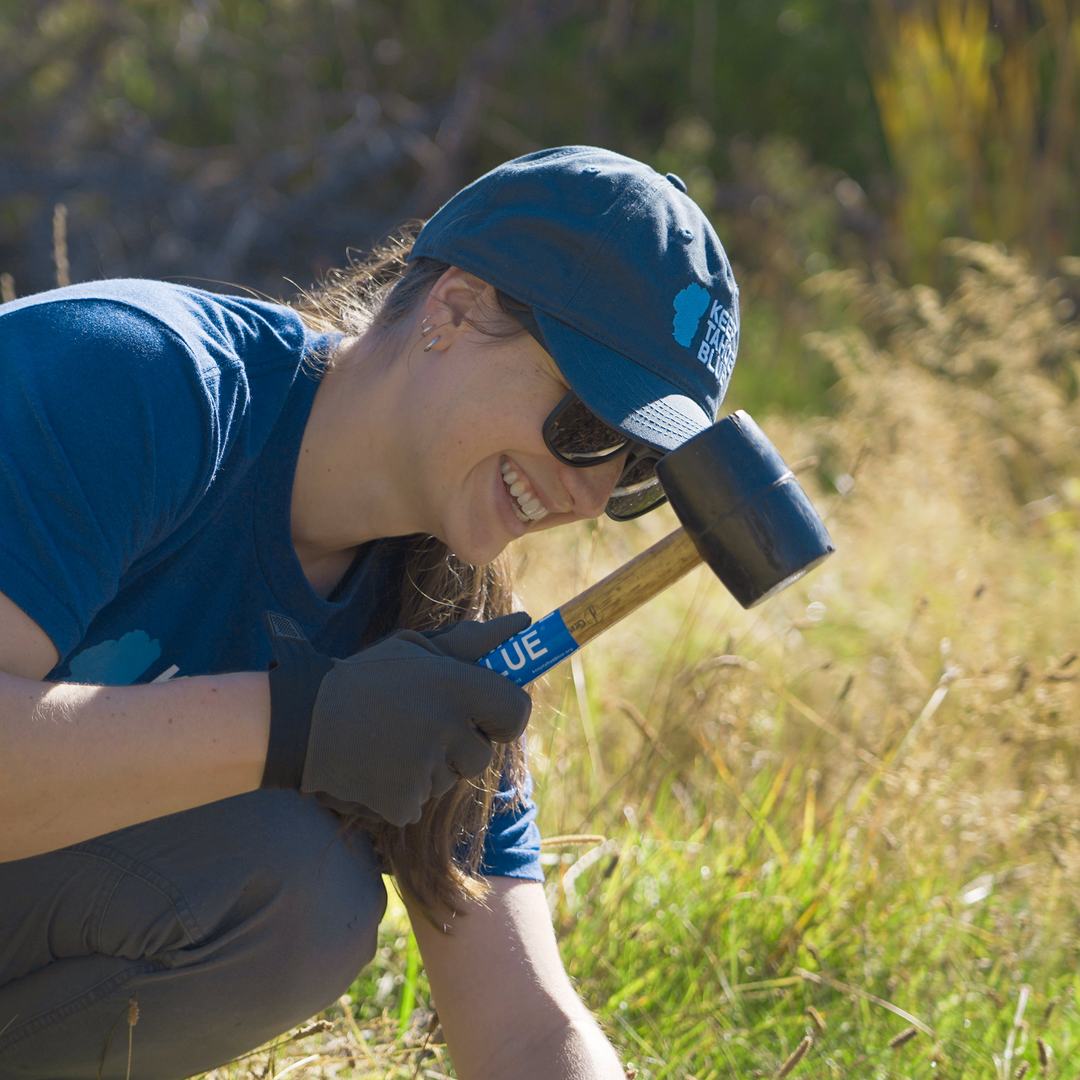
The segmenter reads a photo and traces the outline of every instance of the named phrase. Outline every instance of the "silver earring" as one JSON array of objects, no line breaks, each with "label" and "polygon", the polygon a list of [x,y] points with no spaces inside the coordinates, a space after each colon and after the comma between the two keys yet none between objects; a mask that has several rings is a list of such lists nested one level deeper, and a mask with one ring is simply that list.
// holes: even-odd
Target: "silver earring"
[{"label": "silver earring", "polygon": [[422,337],[433,330],[436,327],[432,324],[422,328],[421,335]]},{"label": "silver earring", "polygon": [[430,351],[440,338],[439,336],[436,336],[424,347],[422,351],[426,353]]}]

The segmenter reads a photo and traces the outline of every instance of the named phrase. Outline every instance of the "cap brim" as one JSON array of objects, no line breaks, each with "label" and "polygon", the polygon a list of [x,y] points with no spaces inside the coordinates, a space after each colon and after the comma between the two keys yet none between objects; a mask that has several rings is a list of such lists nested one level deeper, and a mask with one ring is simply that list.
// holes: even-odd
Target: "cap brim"
[{"label": "cap brim", "polygon": [[633,439],[663,451],[671,451],[712,425],[713,420],[697,402],[674,385],[635,362],[535,307],[533,313],[552,357],[573,390],[589,409],[607,423]]}]

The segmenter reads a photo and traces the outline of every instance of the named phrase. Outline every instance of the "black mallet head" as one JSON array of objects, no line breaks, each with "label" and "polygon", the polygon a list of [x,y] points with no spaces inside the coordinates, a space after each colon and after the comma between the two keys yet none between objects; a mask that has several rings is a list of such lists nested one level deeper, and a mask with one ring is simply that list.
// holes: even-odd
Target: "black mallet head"
[{"label": "black mallet head", "polygon": [[785,588],[825,559],[836,549],[815,509],[772,443],[748,414],[739,410],[660,459],[656,471],[674,511],[702,557],[743,607],[752,607]]}]

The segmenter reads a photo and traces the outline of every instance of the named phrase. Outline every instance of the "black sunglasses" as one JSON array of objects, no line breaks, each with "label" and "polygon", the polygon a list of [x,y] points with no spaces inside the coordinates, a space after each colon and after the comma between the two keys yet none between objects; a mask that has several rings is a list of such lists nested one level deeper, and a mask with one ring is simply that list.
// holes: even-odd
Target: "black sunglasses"
[{"label": "black sunglasses", "polygon": [[[633,441],[600,419],[571,390],[559,403],[546,419],[543,426],[543,437],[550,452],[564,464],[580,468],[598,465],[628,450],[627,460],[605,508],[607,515],[617,521],[627,521],[643,515],[667,501],[655,472],[655,463],[663,454],[647,445]],[[505,310],[518,321],[546,352],[552,354],[530,307],[504,294],[502,298]]]},{"label": "black sunglasses", "polygon": [[562,463],[579,468],[596,466],[627,452],[626,462],[606,505],[606,515],[617,521],[626,521],[638,517],[663,504],[666,498],[655,471],[655,463],[662,456],[661,452],[630,439],[601,420],[584,405],[572,390],[559,403],[543,423],[543,437],[550,452]]}]

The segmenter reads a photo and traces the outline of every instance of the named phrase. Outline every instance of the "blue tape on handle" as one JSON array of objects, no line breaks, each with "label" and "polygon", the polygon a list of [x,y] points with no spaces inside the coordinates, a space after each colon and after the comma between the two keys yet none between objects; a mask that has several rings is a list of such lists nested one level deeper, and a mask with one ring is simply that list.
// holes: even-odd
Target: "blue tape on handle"
[{"label": "blue tape on handle", "polygon": [[520,686],[528,684],[578,649],[579,645],[568,631],[560,612],[556,610],[513,637],[482,658],[478,662],[506,676]]}]

